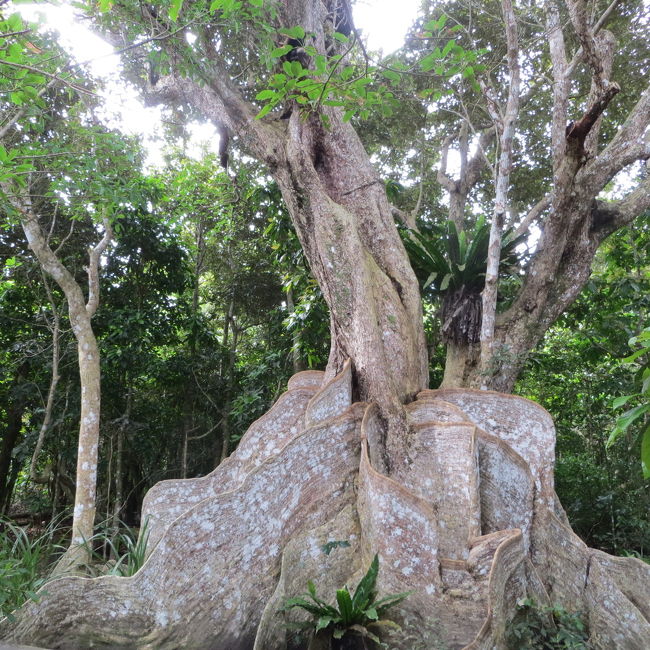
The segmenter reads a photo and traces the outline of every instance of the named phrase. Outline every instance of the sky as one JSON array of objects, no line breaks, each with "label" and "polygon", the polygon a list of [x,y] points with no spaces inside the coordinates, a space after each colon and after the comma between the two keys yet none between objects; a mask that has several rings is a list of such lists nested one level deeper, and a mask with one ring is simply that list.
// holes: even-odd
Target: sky
[{"label": "sky", "polygon": [[[155,136],[160,130],[160,112],[158,108],[144,106],[129,88],[124,86],[117,76],[119,65],[118,57],[112,54],[113,48],[75,19],[72,7],[68,4],[40,4],[36,5],[22,5],[18,8],[25,18],[34,21],[39,13],[43,16],[47,26],[59,32],[61,44],[79,61],[88,61],[94,74],[111,80],[104,92],[107,115],[104,119],[126,133],[143,137],[145,146],[149,152],[149,164],[155,164],[162,160],[160,143]],[[421,0],[399,0],[400,11],[395,11],[395,0],[357,0],[354,9],[355,24],[368,39],[368,48],[375,50],[382,49],[386,54],[400,48],[409,27],[415,18]],[[218,142],[212,125],[195,123],[191,127],[192,138],[189,147],[198,152],[201,142]],[[112,119],[107,114],[116,114]],[[93,52],[90,60],[88,52]]]}]

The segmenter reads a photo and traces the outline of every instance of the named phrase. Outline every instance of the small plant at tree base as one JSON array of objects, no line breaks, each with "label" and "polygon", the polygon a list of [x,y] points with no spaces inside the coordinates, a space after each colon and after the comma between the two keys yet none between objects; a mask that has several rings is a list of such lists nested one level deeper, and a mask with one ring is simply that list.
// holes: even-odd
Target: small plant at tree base
[{"label": "small plant at tree base", "polygon": [[563,650],[567,649],[576,650],[588,650],[592,647],[588,642],[588,630],[578,613],[569,612],[559,605],[547,606],[540,606],[532,599],[526,598],[519,601],[517,605],[517,613],[511,622],[507,634],[507,647],[513,650]]},{"label": "small plant at tree base", "polygon": [[308,581],[308,593],[302,596],[287,599],[280,611],[286,611],[296,608],[303,609],[312,615],[312,621],[307,624],[315,634],[330,634],[332,639],[340,640],[349,635],[355,635],[361,638],[364,646],[367,639],[381,647],[386,647],[372,629],[384,627],[400,629],[396,623],[383,617],[386,611],[409,596],[411,592],[392,594],[378,600],[375,587],[379,566],[378,556],[375,555],[369,569],[359,583],[352,596],[347,586],[336,591],[336,600],[338,607],[329,604],[317,596],[313,581]]}]

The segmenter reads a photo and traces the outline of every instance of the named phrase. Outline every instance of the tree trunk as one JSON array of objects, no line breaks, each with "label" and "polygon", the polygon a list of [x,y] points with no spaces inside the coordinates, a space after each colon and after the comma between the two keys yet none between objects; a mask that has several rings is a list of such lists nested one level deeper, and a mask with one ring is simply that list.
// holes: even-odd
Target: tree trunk
[{"label": "tree trunk", "polygon": [[[314,580],[319,595],[329,600],[343,584],[356,585],[376,552],[380,558],[377,587],[381,595],[409,590],[413,593],[389,616],[404,625],[404,633],[391,638],[391,647],[408,650],[414,647],[507,648],[507,627],[521,598],[532,598],[541,605],[560,604],[571,611],[581,611],[594,649],[645,650],[650,633],[650,567],[636,558],[615,558],[588,548],[570,531],[553,491],[554,429],[550,416],[541,407],[522,398],[485,391],[455,390],[422,391],[406,411],[415,431],[409,465],[402,465],[390,478],[376,471],[371,456],[382,423],[377,406],[352,402],[352,372],[349,364],[329,383],[320,372],[306,371],[292,377],[287,391],[268,414],[253,424],[230,458],[205,478],[161,482],[148,493],[143,507],[152,546],[150,559],[133,578],[64,578],[48,584],[38,602],[30,602],[0,627],[4,640],[57,648],[210,648],[214,650],[284,650],[295,648],[287,630],[300,616],[279,612],[286,599],[304,592],[307,580]],[[322,549],[334,539],[348,543],[327,553]]]},{"label": "tree trunk", "polygon": [[7,410],[6,418],[0,451],[0,508],[4,507],[8,508],[10,504],[11,494],[13,490],[13,485],[10,480],[10,473],[13,449],[16,445],[22,429],[22,417],[24,412],[25,406],[23,401],[19,399],[11,402]]},{"label": "tree trunk", "polygon": [[398,438],[405,434],[405,423],[401,406],[426,386],[428,373],[421,307],[418,286],[393,220],[383,185],[352,127],[342,121],[339,112],[327,111],[331,127],[326,131],[317,115],[304,121],[296,110],[290,119],[286,144],[286,161],[274,171],[312,271],[318,282],[329,307],[332,343],[326,377],[331,378],[342,369],[346,359],[353,359],[355,376],[355,394],[358,399],[376,402],[388,427],[389,446],[396,452],[400,445]]},{"label": "tree trunk", "polygon": [[[301,338],[299,329],[295,327],[292,336],[292,342],[291,355],[293,371],[294,374],[305,370],[305,365],[300,352],[300,342]],[[291,316],[295,311],[295,305],[293,299],[293,292],[290,287],[286,292],[287,311]]]},{"label": "tree trunk", "polygon": [[97,343],[84,307],[84,311],[80,313],[70,310],[70,316],[73,330],[77,339],[80,382],[82,395],[78,444],[75,497],[71,545],[57,565],[56,573],[63,573],[77,566],[88,563],[91,558],[89,545],[94,532],[94,524],[96,508],[96,490],[100,419],[101,390],[100,385],[100,359]]}]

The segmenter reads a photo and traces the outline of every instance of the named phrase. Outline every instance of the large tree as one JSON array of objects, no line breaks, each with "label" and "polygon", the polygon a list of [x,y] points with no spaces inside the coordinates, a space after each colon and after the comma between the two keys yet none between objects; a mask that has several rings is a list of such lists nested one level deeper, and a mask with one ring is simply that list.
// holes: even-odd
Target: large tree
[{"label": "large tree", "polygon": [[[133,579],[60,580],[3,628],[8,638],[59,646],[273,648],[297,647],[277,615],[283,600],[316,575],[327,590],[361,576],[374,553],[381,557],[379,588],[384,591],[414,590],[399,618],[418,617],[417,628],[395,641],[397,647],[412,647],[412,632],[423,642],[434,634],[450,647],[504,647],[517,600],[526,596],[583,611],[594,647],[643,648],[650,633],[650,570],[640,560],[613,558],[585,547],[571,532],[553,491],[554,430],[549,415],[538,406],[510,395],[459,389],[429,391],[419,290],[397,230],[383,184],[348,118],[357,110],[339,106],[380,99],[381,92],[363,94],[363,78],[334,98],[329,94],[339,69],[345,83],[345,58],[357,36],[345,0],[290,0],[274,3],[217,0],[208,7],[199,2],[152,5],[117,3],[102,22],[128,49],[139,38],[147,58],[149,99],[201,115],[219,125],[223,145],[230,140],[265,164],[279,186],[307,258],[330,309],[332,341],[327,371],[299,373],[271,411],[251,426],[236,452],[207,478],[163,482],[150,491],[144,503],[153,549],[147,564]],[[554,115],[551,128],[554,169],[551,194],[530,216],[551,210],[520,295],[515,299],[509,345],[521,338],[524,348],[540,335],[536,322],[548,326],[577,294],[599,241],[645,207],[648,197],[641,186],[613,207],[592,202],[618,169],[647,156],[648,91],[641,96],[605,149],[598,154],[594,138],[602,113],[619,89],[609,78],[607,38],[598,38],[599,24],[588,18],[585,2],[567,2],[577,49],[576,64],[567,64],[556,6],[546,5],[553,73]],[[507,63],[499,80],[481,79],[490,117],[479,155],[494,141],[507,155],[498,158],[495,216],[502,221],[510,176],[512,131],[517,115],[517,16],[508,0],[502,2],[508,39]],[[594,88],[574,124],[566,130],[569,75],[585,57]],[[319,546],[340,539],[349,543],[329,554],[319,552]],[[512,375],[504,365],[490,383],[507,385]],[[494,350],[501,336],[498,324],[485,349]],[[286,104],[272,110],[276,97],[287,97]],[[490,249],[498,250],[499,223]],[[506,114],[500,113],[500,99],[508,97]],[[485,305],[494,310],[494,292]]]}]

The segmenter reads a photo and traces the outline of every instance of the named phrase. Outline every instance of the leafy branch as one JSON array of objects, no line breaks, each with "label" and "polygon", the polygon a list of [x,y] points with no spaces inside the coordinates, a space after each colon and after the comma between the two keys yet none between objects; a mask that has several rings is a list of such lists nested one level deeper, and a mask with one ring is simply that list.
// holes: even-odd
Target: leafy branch
[{"label": "leafy branch", "polygon": [[[608,448],[617,441],[630,427],[636,420],[642,420],[646,425],[641,442],[641,462],[643,475],[645,479],[650,479],[650,423],[648,423],[648,413],[650,413],[650,366],[647,361],[646,355],[650,352],[650,327],[646,327],[638,336],[632,337],[629,341],[630,347],[641,346],[620,362],[624,364],[635,365],[639,367],[639,377],[638,382],[640,386],[638,392],[616,398],[613,402],[612,407],[617,409],[631,402],[637,404],[619,416],[606,444]],[[639,363],[646,356],[644,364]]]}]

